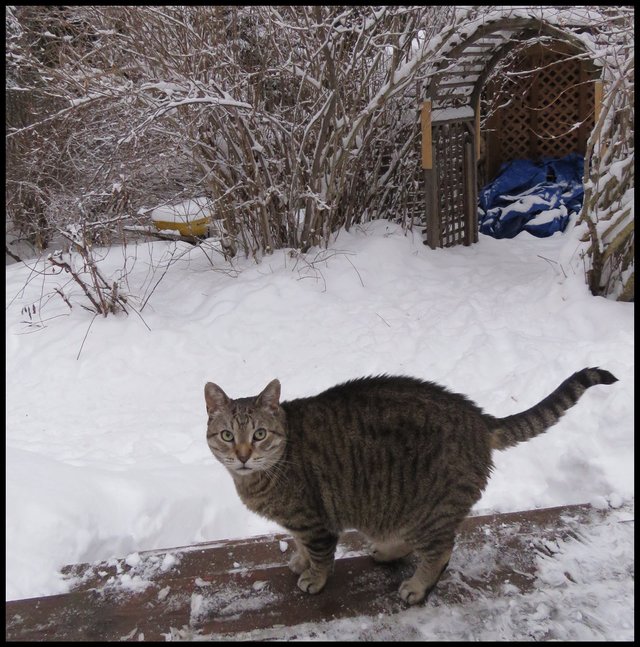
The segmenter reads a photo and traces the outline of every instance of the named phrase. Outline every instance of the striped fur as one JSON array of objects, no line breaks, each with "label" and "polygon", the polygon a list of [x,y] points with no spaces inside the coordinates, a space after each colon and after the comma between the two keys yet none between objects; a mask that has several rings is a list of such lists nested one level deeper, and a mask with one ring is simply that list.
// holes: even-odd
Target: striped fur
[{"label": "striped fur", "polygon": [[618,380],[608,371],[595,367],[582,369],[568,378],[555,390],[540,402],[524,412],[495,420],[494,426],[492,430],[492,446],[496,449],[502,450],[528,440],[544,432],[550,427],[558,422],[562,415],[570,408],[575,405],[584,392],[592,386],[600,384],[610,385]]},{"label": "striped fur", "polygon": [[380,376],[357,379],[331,388],[319,395],[280,403],[280,383],[274,379],[260,395],[232,400],[216,384],[206,384],[205,397],[209,419],[206,438],[213,454],[230,472],[241,500],[252,510],[286,527],[295,538],[296,552],[288,565],[298,576],[298,587],[312,594],[322,590],[331,570],[340,532],[354,527],[370,538],[375,561],[391,561],[412,552],[418,558],[415,574],[400,585],[399,595],[410,604],[420,602],[434,586],[449,560],[457,528],[484,490],[493,465],[492,452],[528,439],[548,429],[590,386],[617,381],[609,372],[592,367],[575,373],[540,403],[523,413],[499,419],[487,414],[463,395],[453,393],[434,383],[407,377]]}]

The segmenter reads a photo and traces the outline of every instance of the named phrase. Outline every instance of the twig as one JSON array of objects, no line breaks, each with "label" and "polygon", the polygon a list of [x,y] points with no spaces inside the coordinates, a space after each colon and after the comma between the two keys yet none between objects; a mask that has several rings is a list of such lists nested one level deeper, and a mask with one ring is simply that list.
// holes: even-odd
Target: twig
[{"label": "twig", "polygon": [[5,250],[6,254],[10,256],[11,258],[17,262],[23,262],[23,260],[18,256],[14,253],[13,253],[7,244],[5,242]]},{"label": "twig", "polygon": [[551,264],[552,263],[559,266],[565,278],[567,278],[567,275],[562,265],[558,263],[559,262],[554,260],[543,256],[539,254],[537,254],[538,257],[546,261]]},{"label": "twig", "polygon": [[175,250],[171,253],[171,257],[166,265],[162,274],[158,280],[144,300],[140,308],[140,313],[144,309],[150,298],[159,284],[163,279],[167,273],[172,264],[173,264],[183,256],[186,252],[181,253],[178,257],[174,257]]},{"label": "twig", "polygon": [[50,254],[47,260],[52,264],[59,267],[68,272],[69,272],[76,282],[82,289],[94,308],[96,313],[106,315],[106,312],[102,312],[100,304],[95,299],[84,282],[76,272],[74,272],[70,265],[63,261],[58,261]]},{"label": "twig", "polygon": [[348,256],[345,256],[346,260],[350,263],[357,274],[361,283],[362,287],[365,287],[364,283],[361,276],[359,272]]},{"label": "twig", "polygon": [[552,259],[550,259],[539,254],[537,254],[538,257],[550,263],[552,263],[557,264],[558,262]]},{"label": "twig", "polygon": [[93,317],[88,327],[84,337],[78,353],[76,359],[77,361],[79,358],[81,353],[89,332],[92,325],[99,313],[96,312]]},{"label": "twig", "polygon": [[124,225],[123,230],[128,232],[135,233],[162,240],[186,242],[195,246],[199,246],[203,241],[203,239],[197,236],[164,233],[159,231],[155,231],[151,229],[140,229]]},{"label": "twig", "polygon": [[70,309],[72,309],[72,306],[68,298],[62,291],[60,288],[57,287],[53,289],[56,293],[60,295],[60,296]]},{"label": "twig", "polygon": [[129,304],[132,310],[136,313],[143,323],[148,330],[151,331],[151,329],[149,325],[146,322],[139,311]]}]

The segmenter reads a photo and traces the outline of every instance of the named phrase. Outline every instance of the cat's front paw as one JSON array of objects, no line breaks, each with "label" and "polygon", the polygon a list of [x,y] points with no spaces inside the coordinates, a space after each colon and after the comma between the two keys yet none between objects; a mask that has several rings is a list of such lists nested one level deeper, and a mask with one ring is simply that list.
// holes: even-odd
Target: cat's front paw
[{"label": "cat's front paw", "polygon": [[428,588],[424,586],[415,576],[403,581],[399,588],[399,594],[402,599],[409,604],[412,605],[419,603],[424,599]]},{"label": "cat's front paw", "polygon": [[298,587],[303,591],[312,594],[320,592],[325,586],[327,578],[327,574],[322,572],[314,571],[311,569],[306,569],[300,576],[297,583]]},{"label": "cat's front paw", "polygon": [[288,563],[289,569],[294,573],[299,575],[309,568],[310,563],[308,557],[301,552],[297,551],[290,559]]}]

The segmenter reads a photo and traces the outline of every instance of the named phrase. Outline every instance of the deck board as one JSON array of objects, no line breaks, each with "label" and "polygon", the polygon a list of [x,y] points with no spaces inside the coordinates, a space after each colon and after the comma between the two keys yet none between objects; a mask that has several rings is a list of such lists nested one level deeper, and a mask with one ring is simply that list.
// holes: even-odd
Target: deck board
[{"label": "deck board", "polygon": [[[164,640],[177,630],[186,630],[195,634],[225,636],[249,631],[364,615],[393,614],[407,607],[396,594],[400,582],[412,572],[411,559],[385,565],[375,564],[366,553],[366,544],[360,535],[351,531],[340,540],[334,572],[322,592],[312,597],[296,587],[297,578],[285,565],[294,548],[290,537],[282,533],[239,540],[211,542],[165,550],[148,551],[132,557],[89,564],[76,564],[62,570],[73,586],[70,593],[6,602],[6,639],[27,641]],[[478,595],[497,596],[508,585],[525,592],[534,587],[537,557],[553,550],[554,541],[578,534],[580,525],[604,518],[605,513],[582,505],[467,518],[461,528],[450,566],[430,596],[440,604],[456,604]],[[476,572],[468,568],[479,550],[492,566],[489,572]]]}]

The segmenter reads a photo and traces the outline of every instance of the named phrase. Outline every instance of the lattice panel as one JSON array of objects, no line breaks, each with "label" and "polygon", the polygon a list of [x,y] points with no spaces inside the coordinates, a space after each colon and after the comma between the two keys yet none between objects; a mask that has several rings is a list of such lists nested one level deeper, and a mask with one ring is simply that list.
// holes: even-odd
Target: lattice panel
[{"label": "lattice panel", "polygon": [[499,123],[501,127],[497,131],[499,144],[500,158],[503,161],[530,157],[530,112],[528,100],[529,92],[529,80],[523,77],[508,77],[500,94],[499,105],[504,106],[500,110]]},{"label": "lattice panel", "polygon": [[[547,51],[542,58],[540,54],[523,56],[510,70],[510,74],[502,80],[503,85],[490,102],[499,109],[490,126],[494,131],[493,144],[499,146],[498,158],[501,162],[523,158],[536,160],[545,157],[559,157],[575,151],[583,152],[587,137],[593,127],[594,87],[583,72],[580,61],[575,59],[569,60],[561,53]],[[576,126],[584,121],[582,128]]]},{"label": "lattice panel", "polygon": [[446,247],[463,243],[465,234],[464,167],[464,145],[468,134],[463,122],[452,123],[433,124],[432,134],[434,146],[434,159],[438,160],[437,169],[437,196],[440,219],[440,231],[442,246]]},{"label": "lattice panel", "polygon": [[574,61],[563,61],[541,71],[536,81],[537,87],[530,90],[530,101],[534,111],[532,127],[537,141],[537,154],[542,157],[565,155],[577,149],[577,131],[574,127],[580,120],[580,66]]}]

